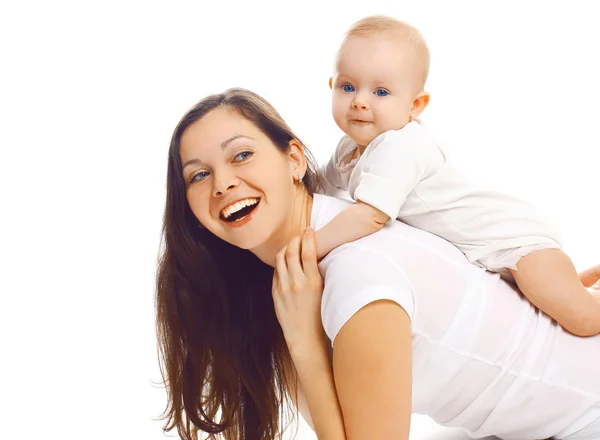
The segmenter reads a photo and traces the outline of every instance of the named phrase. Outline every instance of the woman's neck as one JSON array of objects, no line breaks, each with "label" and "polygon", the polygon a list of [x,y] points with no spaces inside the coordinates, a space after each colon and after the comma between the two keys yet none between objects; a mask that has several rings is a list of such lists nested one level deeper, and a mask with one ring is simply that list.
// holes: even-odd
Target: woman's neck
[{"label": "woman's neck", "polygon": [[274,267],[277,253],[285,246],[287,245],[294,236],[299,236],[310,224],[312,208],[313,198],[306,190],[303,185],[295,192],[295,196],[290,207],[291,211],[291,215],[285,223],[281,225],[281,229],[269,239],[268,242],[257,248],[251,250],[259,259],[270,266]]}]

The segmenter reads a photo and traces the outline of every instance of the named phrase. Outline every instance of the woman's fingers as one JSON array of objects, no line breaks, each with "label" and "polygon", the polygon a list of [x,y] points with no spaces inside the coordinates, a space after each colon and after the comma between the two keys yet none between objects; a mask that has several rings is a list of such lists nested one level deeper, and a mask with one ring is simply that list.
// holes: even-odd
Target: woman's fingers
[{"label": "woman's fingers", "polygon": [[278,289],[281,294],[287,294],[290,292],[299,292],[307,289],[312,290],[322,289],[322,279],[317,265],[315,235],[312,228],[307,228],[301,237],[295,237],[290,241],[288,245],[279,252],[276,257],[276,268],[277,280],[274,279],[274,283],[277,282]]},{"label": "woman's fingers", "polygon": [[307,228],[304,232],[302,236],[301,258],[305,276],[311,280],[321,282],[321,277],[317,263],[317,258],[315,236],[314,230],[311,228]]},{"label": "woman's fingers", "polygon": [[285,252],[285,258],[286,260],[289,278],[292,290],[294,290],[300,287],[305,277],[301,262],[300,253],[301,239],[299,236],[295,236],[289,243]]},{"label": "woman's fingers", "polygon": [[278,272],[279,271],[275,270],[274,271],[272,282],[272,291],[273,293],[278,291],[279,287],[279,281]]},{"label": "woman's fingers", "polygon": [[278,286],[278,290],[281,294],[285,286],[289,285],[289,278],[287,265],[285,256],[286,256],[287,245],[281,249],[276,256],[275,272],[274,279],[274,283],[277,282]]},{"label": "woman's fingers", "polygon": [[[276,256],[272,293],[277,317],[287,343],[290,348],[314,343],[315,336],[322,339],[322,324],[320,315],[323,284],[316,263],[316,252],[313,231],[309,231],[301,237],[294,237]],[[311,275],[307,276],[306,271]]]}]

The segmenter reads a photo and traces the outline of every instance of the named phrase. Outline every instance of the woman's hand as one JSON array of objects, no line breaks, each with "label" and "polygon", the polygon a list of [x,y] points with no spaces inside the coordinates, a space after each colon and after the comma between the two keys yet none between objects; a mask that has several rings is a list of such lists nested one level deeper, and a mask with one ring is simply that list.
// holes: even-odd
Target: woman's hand
[{"label": "woman's hand", "polygon": [[277,254],[272,293],[277,317],[283,331],[311,417],[317,438],[325,440],[346,440],[343,418],[337,395],[333,373],[328,354],[328,345],[322,325],[320,315],[323,284],[317,265],[315,235],[313,229],[307,228],[301,237],[294,237],[287,246]]},{"label": "woman's hand", "polygon": [[307,228],[301,237],[295,237],[277,254],[275,271],[273,279],[272,292],[276,314],[283,331],[290,353],[300,353],[304,350],[309,350],[316,344],[322,344],[324,340],[324,333],[320,315],[323,284],[321,276],[318,269],[316,256],[315,233],[311,228]]}]

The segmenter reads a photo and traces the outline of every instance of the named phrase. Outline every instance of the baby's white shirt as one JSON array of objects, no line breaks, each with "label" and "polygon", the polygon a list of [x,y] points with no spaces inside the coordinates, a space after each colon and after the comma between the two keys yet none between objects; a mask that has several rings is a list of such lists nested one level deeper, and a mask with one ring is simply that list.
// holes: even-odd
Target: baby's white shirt
[{"label": "baby's white shirt", "polygon": [[350,160],[358,145],[347,136],[342,138],[330,160],[321,168],[319,173],[324,182],[327,194],[340,197],[345,190],[352,199],[361,201],[375,207],[390,217],[390,221],[397,218],[408,224],[442,237],[459,247],[471,262],[476,262],[486,256],[505,250],[545,244],[549,245],[559,243],[560,239],[556,230],[542,218],[534,207],[515,197],[486,189],[468,182],[452,168],[444,152],[421,121],[413,120],[400,129],[387,131],[373,140],[358,159]]}]

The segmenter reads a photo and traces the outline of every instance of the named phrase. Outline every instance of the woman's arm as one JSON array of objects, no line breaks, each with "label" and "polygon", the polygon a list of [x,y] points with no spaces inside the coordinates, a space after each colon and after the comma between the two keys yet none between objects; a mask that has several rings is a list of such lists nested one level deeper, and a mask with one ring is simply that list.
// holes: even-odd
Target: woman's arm
[{"label": "woman's arm", "polygon": [[316,434],[320,440],[367,439],[408,439],[411,413],[411,364],[411,349],[412,337],[409,315],[394,301],[380,300],[367,304],[346,321],[335,338],[332,371],[320,317],[322,288],[322,282],[316,263],[314,231],[303,234],[302,241],[297,237],[277,255],[273,289],[274,305],[308,405]]},{"label": "woman's arm", "polygon": [[[333,378],[325,345],[324,353],[317,349],[311,355],[309,349],[305,354],[293,356],[300,380],[301,389],[307,401],[315,432],[320,440],[327,438],[385,440],[389,439],[408,440],[410,428],[412,389],[412,337],[409,316],[396,302],[381,300],[369,304],[357,312],[342,328],[334,341]],[[329,433],[317,427],[329,424]],[[344,437],[340,436],[343,428]]]},{"label": "woman's arm", "polygon": [[396,303],[385,299],[367,304],[343,325],[334,342],[333,367],[337,392],[342,411],[347,440],[386,440],[391,439],[408,440],[410,428],[412,392],[412,336],[410,319],[404,310]]},{"label": "woman's arm", "polygon": [[344,425],[338,400],[324,331],[321,323],[320,308],[323,286],[316,260],[316,252],[314,240],[314,231],[308,229],[301,238],[296,236],[276,257],[276,264],[272,292],[276,314],[280,324],[308,406],[315,432],[319,440],[345,440]]},{"label": "woman's arm", "polygon": [[299,379],[301,392],[305,399],[309,410],[312,427],[316,434],[318,439],[345,440],[344,423],[334,381],[333,373],[325,341],[320,344],[316,342],[313,346],[307,345],[302,349],[291,354]]}]

